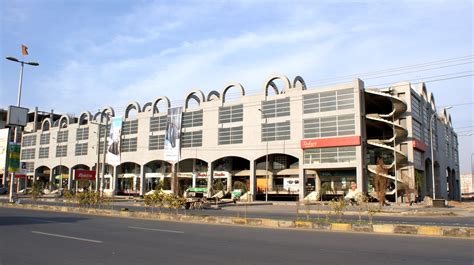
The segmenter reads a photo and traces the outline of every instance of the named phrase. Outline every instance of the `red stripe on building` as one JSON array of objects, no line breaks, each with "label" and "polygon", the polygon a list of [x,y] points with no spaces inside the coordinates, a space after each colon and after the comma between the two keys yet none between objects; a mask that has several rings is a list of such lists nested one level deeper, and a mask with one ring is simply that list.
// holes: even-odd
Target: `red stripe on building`
[{"label": "red stripe on building", "polygon": [[348,146],[357,146],[361,145],[361,136],[352,136],[348,137],[337,137],[331,138],[311,139],[307,139],[301,140],[300,144],[302,149],[315,148],[335,147]]},{"label": "red stripe on building", "polygon": [[87,170],[74,170],[74,180],[95,180],[96,174],[96,172],[95,171]]},{"label": "red stripe on building", "polygon": [[413,144],[413,148],[417,149],[421,151],[426,152],[426,151],[428,148],[428,146],[422,142],[418,140],[413,138],[412,143]]}]

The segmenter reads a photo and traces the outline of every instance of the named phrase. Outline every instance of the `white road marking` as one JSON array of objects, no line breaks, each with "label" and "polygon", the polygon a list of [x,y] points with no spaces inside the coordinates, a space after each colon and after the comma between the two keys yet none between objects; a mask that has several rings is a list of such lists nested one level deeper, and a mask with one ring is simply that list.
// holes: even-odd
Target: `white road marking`
[{"label": "white road marking", "polygon": [[57,234],[48,233],[37,231],[31,231],[31,233],[39,234],[44,235],[56,237],[71,239],[76,240],[89,242],[96,243],[103,243],[103,241],[88,239],[84,238],[80,238],[76,237],[68,236]]},{"label": "white road marking", "polygon": [[160,232],[177,233],[181,234],[185,232],[183,231],[170,230],[156,229],[150,228],[138,227],[130,226],[127,228],[141,230],[155,231]]}]

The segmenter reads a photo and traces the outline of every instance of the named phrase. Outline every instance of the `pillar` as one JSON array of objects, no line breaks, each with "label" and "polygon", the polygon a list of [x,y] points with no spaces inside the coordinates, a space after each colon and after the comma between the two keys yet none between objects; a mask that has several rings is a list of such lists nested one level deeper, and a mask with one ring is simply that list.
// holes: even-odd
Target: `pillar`
[{"label": "pillar", "polygon": [[73,171],[72,167],[69,168],[68,179],[68,190],[72,190],[73,179],[72,178]]},{"label": "pillar", "polygon": [[250,197],[253,198],[250,200],[254,201],[256,197],[257,184],[256,181],[256,173],[255,160],[251,160],[250,163],[250,177],[249,175],[250,183],[250,189],[249,191],[251,195]]},{"label": "pillar", "polygon": [[112,176],[111,182],[110,184],[113,196],[114,195],[115,195],[117,191],[118,180],[117,175],[117,170],[118,166],[112,166],[112,171],[110,175]]},{"label": "pillar", "polygon": [[140,190],[139,195],[142,196],[145,194],[145,174],[144,165],[140,165],[140,181],[141,185],[140,186]]},{"label": "pillar", "polygon": [[[207,175],[208,181],[207,185],[208,191],[208,198],[212,197],[212,196],[214,192],[212,188],[213,180],[213,175],[212,162],[208,162],[208,168]],[[195,177],[193,174],[193,186],[195,185],[195,181],[194,177]]]},{"label": "pillar", "polygon": [[49,184],[49,188],[50,192],[52,190],[53,182],[53,167],[50,171]]},{"label": "pillar", "polygon": [[299,170],[299,201],[303,201],[306,195],[306,178],[305,171],[303,167],[300,162],[298,172]]}]

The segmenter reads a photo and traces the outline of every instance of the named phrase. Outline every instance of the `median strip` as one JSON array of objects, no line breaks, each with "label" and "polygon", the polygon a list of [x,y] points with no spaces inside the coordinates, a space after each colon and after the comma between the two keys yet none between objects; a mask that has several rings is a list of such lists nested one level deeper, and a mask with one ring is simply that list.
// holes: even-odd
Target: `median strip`
[{"label": "median strip", "polygon": [[176,233],[183,234],[184,232],[185,231],[168,230],[158,229],[150,228],[138,227],[130,226],[127,228],[141,230],[154,231],[159,232]]},{"label": "median strip", "polygon": [[37,231],[30,231],[31,233],[38,234],[55,237],[70,239],[76,240],[89,242],[96,243],[103,243],[103,241],[89,239],[76,237],[69,236],[57,234],[48,233]]}]

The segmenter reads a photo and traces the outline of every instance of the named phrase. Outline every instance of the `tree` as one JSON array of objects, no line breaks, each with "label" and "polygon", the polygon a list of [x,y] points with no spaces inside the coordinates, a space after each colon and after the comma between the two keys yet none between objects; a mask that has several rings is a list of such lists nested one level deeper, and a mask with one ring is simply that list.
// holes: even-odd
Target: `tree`
[{"label": "tree", "polygon": [[377,162],[376,173],[374,179],[374,185],[376,193],[377,198],[380,204],[380,206],[383,206],[385,202],[386,189],[387,187],[388,181],[386,177],[388,171],[385,166],[383,159],[379,158],[378,157]]}]

